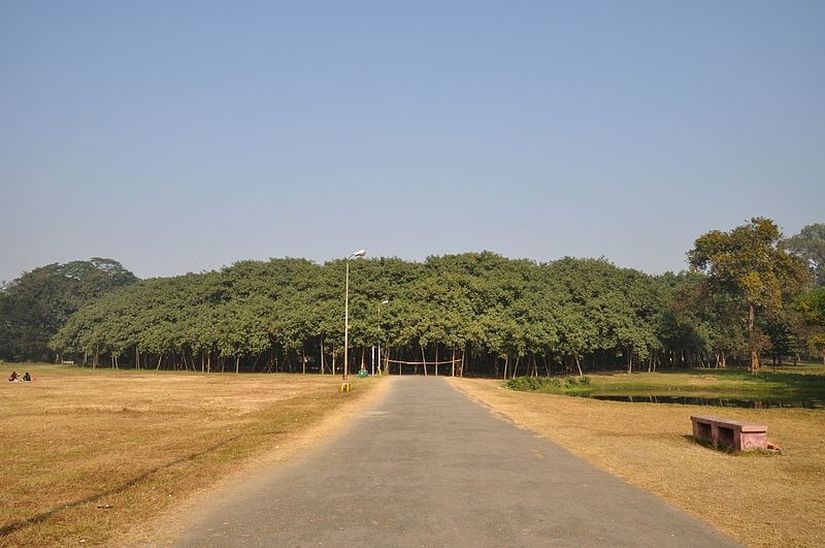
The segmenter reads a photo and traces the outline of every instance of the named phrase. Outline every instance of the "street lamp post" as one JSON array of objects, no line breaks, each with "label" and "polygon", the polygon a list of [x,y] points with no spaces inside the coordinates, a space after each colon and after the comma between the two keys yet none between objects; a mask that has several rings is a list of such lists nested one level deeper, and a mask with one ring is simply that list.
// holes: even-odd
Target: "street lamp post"
[{"label": "street lamp post", "polygon": [[366,253],[363,249],[349,255],[346,260],[346,271],[345,294],[345,325],[344,356],[344,360],[343,379],[345,382],[348,378],[348,329],[349,331],[348,322],[348,304],[349,282],[349,260],[355,257],[364,257]]}]

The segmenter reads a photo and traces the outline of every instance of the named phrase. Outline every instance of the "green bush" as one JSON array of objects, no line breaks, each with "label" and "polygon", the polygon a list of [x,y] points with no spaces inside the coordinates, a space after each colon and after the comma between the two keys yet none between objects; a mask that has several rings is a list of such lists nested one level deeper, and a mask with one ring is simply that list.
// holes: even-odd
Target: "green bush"
[{"label": "green bush", "polygon": [[509,380],[504,384],[507,388],[519,391],[546,392],[551,392],[574,391],[583,388],[589,388],[591,384],[589,377],[567,377],[563,380],[553,377],[533,377],[521,376]]},{"label": "green bush", "polygon": [[508,388],[520,391],[558,391],[561,387],[561,383],[559,379],[550,377],[531,377],[521,376],[509,380],[504,384]]}]

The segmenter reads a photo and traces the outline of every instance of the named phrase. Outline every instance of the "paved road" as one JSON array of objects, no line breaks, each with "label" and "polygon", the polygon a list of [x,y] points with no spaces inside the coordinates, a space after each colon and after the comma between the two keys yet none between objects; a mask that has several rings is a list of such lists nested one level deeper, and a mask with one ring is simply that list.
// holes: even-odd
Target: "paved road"
[{"label": "paved road", "polygon": [[314,454],[280,470],[265,473],[208,504],[178,543],[182,546],[573,546],[734,546],[726,537],[656,498],[592,467],[557,445],[498,418],[450,386],[443,378],[408,377],[395,378],[385,398],[354,420],[342,434],[319,448]]}]

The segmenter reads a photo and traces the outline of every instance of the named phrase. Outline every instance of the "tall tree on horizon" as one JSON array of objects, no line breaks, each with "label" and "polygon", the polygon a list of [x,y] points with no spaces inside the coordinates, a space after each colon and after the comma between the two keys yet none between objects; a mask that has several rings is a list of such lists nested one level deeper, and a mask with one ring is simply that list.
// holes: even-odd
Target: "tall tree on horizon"
[{"label": "tall tree on horizon", "polygon": [[815,223],[802,228],[800,233],[789,238],[785,242],[787,249],[801,258],[806,261],[814,278],[814,285],[821,287],[825,287],[825,223]]},{"label": "tall tree on horizon", "polygon": [[706,283],[711,293],[730,295],[744,312],[751,372],[758,372],[760,368],[759,351],[764,345],[764,336],[757,324],[757,314],[770,315],[782,310],[784,306],[810,279],[806,266],[801,259],[786,251],[780,230],[772,220],[758,217],[728,232],[713,230],[699,237],[688,256],[691,267],[707,275]]}]

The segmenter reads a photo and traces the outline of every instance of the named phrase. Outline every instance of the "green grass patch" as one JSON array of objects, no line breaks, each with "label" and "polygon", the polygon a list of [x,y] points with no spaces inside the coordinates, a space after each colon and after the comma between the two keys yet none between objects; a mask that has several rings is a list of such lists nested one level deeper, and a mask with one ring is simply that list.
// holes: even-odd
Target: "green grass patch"
[{"label": "green grass patch", "polygon": [[662,372],[620,373],[593,374],[585,377],[517,377],[506,382],[505,386],[513,390],[576,395],[592,395],[643,396],[658,395],[696,397],[739,398],[757,400],[825,400],[825,366],[806,365],[801,367],[788,366],[781,368],[773,368],[754,374],[741,370],[718,370],[700,369]]}]

